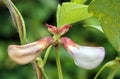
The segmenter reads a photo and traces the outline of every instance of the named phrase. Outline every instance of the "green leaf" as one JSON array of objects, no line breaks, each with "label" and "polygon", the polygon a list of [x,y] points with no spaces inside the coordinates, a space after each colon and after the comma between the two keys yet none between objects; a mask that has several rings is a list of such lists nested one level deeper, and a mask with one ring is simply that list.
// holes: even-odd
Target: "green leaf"
[{"label": "green leaf", "polygon": [[[17,29],[18,30],[21,42],[21,44],[25,44],[26,42],[26,32],[24,20],[21,14],[14,4],[13,4],[11,0],[5,0],[7,1],[3,3],[5,3],[8,8],[12,18],[12,20],[14,24],[14,25]],[[6,4],[6,3],[7,3],[8,4]]]},{"label": "green leaf", "polygon": [[86,2],[86,0],[71,0],[71,2],[75,3],[82,4]]},{"label": "green leaf", "polygon": [[78,21],[82,20],[89,17],[90,16],[88,12],[88,6],[86,5],[73,3],[65,2],[67,3],[63,3],[61,7],[59,6],[58,5],[57,15],[57,19],[58,25],[56,26],[62,26],[66,24],[69,24],[74,23]]},{"label": "green leaf", "polygon": [[95,0],[90,4],[89,8],[89,12],[94,15],[98,17],[100,21],[104,32],[107,38],[117,51],[120,52],[120,0]]}]

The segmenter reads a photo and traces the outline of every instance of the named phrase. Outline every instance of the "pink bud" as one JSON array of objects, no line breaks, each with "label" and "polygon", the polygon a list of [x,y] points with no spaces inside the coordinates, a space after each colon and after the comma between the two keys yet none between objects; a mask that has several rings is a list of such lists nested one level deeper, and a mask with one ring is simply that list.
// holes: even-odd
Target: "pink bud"
[{"label": "pink bud", "polygon": [[60,27],[59,30],[58,30],[60,35],[63,35],[68,32],[70,27],[72,27],[72,25],[67,24],[65,25]]},{"label": "pink bud", "polygon": [[62,37],[61,40],[62,45],[64,46],[67,51],[71,54],[74,59],[75,64],[80,67],[82,68],[89,69],[93,69],[97,67],[103,60],[105,55],[105,51],[103,47],[92,47],[84,46],[80,46],[75,43],[70,39],[66,37]]},{"label": "pink bud", "polygon": [[44,38],[43,38],[35,42],[24,45],[10,45],[8,48],[8,54],[10,58],[14,61],[19,64],[26,64],[31,62],[37,57],[38,57],[41,52],[51,44],[53,43],[53,38],[51,37],[46,37]]},{"label": "pink bud", "polygon": [[58,30],[57,27],[52,25],[46,24],[46,25],[48,28],[49,32],[51,32],[53,34],[58,34]]},{"label": "pink bud", "polygon": [[68,32],[70,27],[72,26],[68,24],[67,24],[63,26],[59,27],[61,28],[57,28],[57,27],[52,25],[46,24],[46,26],[47,26],[49,31],[53,34],[59,34],[61,36],[67,32]]}]

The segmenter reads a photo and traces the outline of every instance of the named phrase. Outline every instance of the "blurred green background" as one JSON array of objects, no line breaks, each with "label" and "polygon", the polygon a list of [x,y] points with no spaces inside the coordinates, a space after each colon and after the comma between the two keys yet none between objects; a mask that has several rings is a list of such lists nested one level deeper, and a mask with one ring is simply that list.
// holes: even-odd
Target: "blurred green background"
[{"label": "blurred green background", "polygon": [[[70,38],[80,45],[99,46],[104,46],[106,50],[106,55],[104,60],[100,66],[93,70],[87,70],[80,68],[79,68],[75,65],[73,60],[71,57],[63,47],[60,47],[60,55],[62,67],[63,71],[64,79],[93,79],[93,78],[99,69],[107,62],[113,59],[117,56],[117,54],[115,50],[108,41],[105,37],[103,33],[95,29],[88,27],[84,27],[84,25],[99,25],[99,23],[95,17],[92,17],[85,20],[72,24],[73,26],[69,31],[68,33],[64,35]],[[28,42],[32,42],[38,40],[43,37],[50,35],[51,35],[48,31],[46,25],[45,27],[45,23],[56,25],[56,10],[58,3],[66,2],[70,0],[12,0],[15,5],[17,6],[24,18],[26,25],[27,34]],[[8,10],[2,3],[0,0],[0,79],[36,79],[34,75],[33,69],[31,65],[32,64],[22,65],[22,66],[17,64],[10,60],[7,53],[7,49],[8,45],[13,44],[20,44],[20,42],[17,30],[14,28],[9,11]],[[45,66],[45,70],[50,79],[58,79],[57,70],[56,68],[55,55],[54,49],[52,49],[50,54],[46,65]],[[109,71],[107,68],[100,76],[99,79],[106,79],[106,75],[108,75]],[[115,76],[115,78],[113,79],[118,79],[120,78],[119,73]],[[88,0],[87,2],[88,4],[90,0]]]}]

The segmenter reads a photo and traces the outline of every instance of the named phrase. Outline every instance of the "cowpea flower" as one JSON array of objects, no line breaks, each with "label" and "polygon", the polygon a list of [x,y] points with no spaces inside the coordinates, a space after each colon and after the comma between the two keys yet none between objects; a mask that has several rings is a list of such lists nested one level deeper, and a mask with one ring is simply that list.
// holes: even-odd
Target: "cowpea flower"
[{"label": "cowpea flower", "polygon": [[8,48],[8,54],[10,58],[14,61],[19,64],[26,64],[32,62],[35,58],[39,56],[40,53],[41,55],[41,52],[51,44],[53,43],[53,38],[48,36],[49,37],[45,37],[35,42],[24,45],[10,45]]},{"label": "cowpea flower", "polygon": [[62,37],[60,41],[61,41],[61,43],[68,52],[70,53],[74,60],[75,64],[79,67],[87,69],[93,69],[97,67],[103,60],[105,55],[105,51],[103,47],[93,47],[85,46],[81,46],[75,43],[70,39],[66,37]]}]

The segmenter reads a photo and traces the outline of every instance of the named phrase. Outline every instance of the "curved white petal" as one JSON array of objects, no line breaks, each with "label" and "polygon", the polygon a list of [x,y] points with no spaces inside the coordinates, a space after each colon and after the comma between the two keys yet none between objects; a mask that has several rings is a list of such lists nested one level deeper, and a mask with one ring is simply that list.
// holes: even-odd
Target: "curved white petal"
[{"label": "curved white petal", "polygon": [[72,46],[68,46],[69,49],[72,53],[71,54],[74,59],[76,65],[83,68],[88,69],[93,69],[97,67],[103,60],[105,55],[105,51],[103,47],[93,47],[79,46],[77,48]]},{"label": "curved white petal", "polygon": [[92,47],[84,46],[80,46],[75,43],[70,39],[66,37],[62,37],[64,38],[61,38],[61,42],[62,44],[65,48],[72,56],[74,59],[76,65],[83,68],[88,69],[93,69],[97,67],[103,60],[105,55],[105,51],[103,47]]},{"label": "curved white petal", "polygon": [[46,48],[53,42],[53,38],[51,37],[47,37],[43,38],[35,42],[24,45],[10,45],[8,48],[8,54],[10,58],[14,61],[19,64],[26,64],[32,62],[41,52],[42,51]]}]

